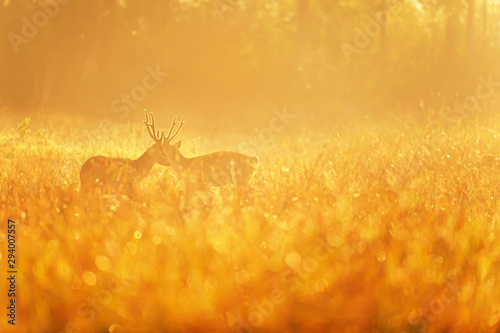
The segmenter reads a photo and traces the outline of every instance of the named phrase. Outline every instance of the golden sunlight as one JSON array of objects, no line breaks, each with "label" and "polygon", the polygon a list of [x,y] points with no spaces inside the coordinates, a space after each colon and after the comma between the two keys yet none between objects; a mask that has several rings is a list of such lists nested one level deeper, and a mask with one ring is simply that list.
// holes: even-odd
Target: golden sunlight
[{"label": "golden sunlight", "polygon": [[500,0],[433,1],[429,0],[156,0],[146,1],[116,0],[4,0],[0,2],[0,116],[0,269],[0,332],[114,333],[187,332],[256,333],[260,332],[349,333],[374,332],[500,332],[500,24]]}]

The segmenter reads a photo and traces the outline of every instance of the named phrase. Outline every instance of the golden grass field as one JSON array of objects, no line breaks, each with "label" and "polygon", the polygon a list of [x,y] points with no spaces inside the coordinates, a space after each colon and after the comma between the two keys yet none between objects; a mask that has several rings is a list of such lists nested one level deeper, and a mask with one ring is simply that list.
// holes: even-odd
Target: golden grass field
[{"label": "golden grass field", "polygon": [[[362,122],[335,126],[329,134],[308,130],[276,136],[271,144],[258,143],[252,135],[226,134],[197,135],[187,130],[182,136],[184,153],[189,156],[225,149],[237,150],[241,142],[255,142],[261,165],[250,183],[253,190],[242,194],[227,186],[210,192],[210,199],[193,209],[177,178],[167,168],[156,165],[143,182],[136,200],[118,194],[83,198],[79,192],[79,169],[88,157],[99,154],[136,158],[148,147],[150,139],[142,125],[121,128],[105,138],[68,126],[57,128],[10,129],[3,132],[0,143],[0,202],[1,307],[0,332],[439,332],[500,332],[500,167],[494,158],[500,155],[500,129],[496,122],[438,125],[407,122]],[[6,232],[8,218],[17,221],[17,326],[7,325]]]}]

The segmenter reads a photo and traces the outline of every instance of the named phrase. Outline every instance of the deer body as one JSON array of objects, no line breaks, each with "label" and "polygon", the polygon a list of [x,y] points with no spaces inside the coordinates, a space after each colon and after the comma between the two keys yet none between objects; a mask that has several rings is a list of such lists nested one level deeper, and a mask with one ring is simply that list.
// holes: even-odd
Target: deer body
[{"label": "deer body", "polygon": [[215,186],[223,186],[229,184],[233,184],[238,186],[247,185],[260,161],[257,157],[251,157],[241,153],[228,151],[216,152],[191,158],[184,157],[180,152],[177,145],[173,145],[171,149],[165,150],[172,164],[173,170],[182,177],[189,182],[193,182]]},{"label": "deer body", "polygon": [[[228,151],[216,152],[191,158],[184,157],[179,150],[181,143],[180,141],[174,144],[171,143],[186,123],[183,117],[179,123],[176,116],[171,126],[169,133],[166,137],[163,132],[164,142],[163,148],[171,163],[173,170],[186,182],[199,186],[209,185],[214,186],[223,186],[229,184],[233,184],[239,186],[247,186],[255,170],[258,166],[260,162],[257,157],[248,156],[241,153]],[[175,131],[174,132],[175,125],[179,125]]]},{"label": "deer body", "polygon": [[151,170],[155,163],[161,164],[166,166],[170,165],[168,158],[157,160],[154,150],[158,148],[153,145],[140,157],[135,160],[131,159],[101,156],[94,156],[88,159],[82,166],[80,173],[80,181],[84,189],[93,188],[100,188],[103,192],[108,193],[114,192],[121,193],[135,193],[137,186],[146,176]]},{"label": "deer body", "polygon": [[156,136],[154,126],[154,119],[152,124],[148,123],[147,111],[146,118],[144,122],[155,143],[146,150],[138,159],[134,159],[99,156],[90,157],[82,166],[80,173],[80,178],[82,191],[87,191],[93,189],[98,189],[102,192],[107,193],[120,193],[134,195],[138,185],[146,176],[151,170],[155,163],[165,166],[170,166],[171,163],[163,149],[163,142],[162,138]]}]

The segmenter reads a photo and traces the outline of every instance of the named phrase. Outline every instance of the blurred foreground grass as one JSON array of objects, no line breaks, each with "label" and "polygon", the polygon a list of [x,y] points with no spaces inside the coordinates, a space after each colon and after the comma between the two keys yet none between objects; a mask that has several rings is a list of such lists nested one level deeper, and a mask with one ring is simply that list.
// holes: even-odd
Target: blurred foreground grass
[{"label": "blurred foreground grass", "polygon": [[[124,196],[80,197],[78,175],[81,164],[92,155],[104,153],[136,158],[150,145],[142,126],[122,130],[106,138],[71,128],[6,131],[0,139],[0,208],[0,242],[1,268],[6,270],[6,227],[8,217],[17,221],[18,296],[17,332],[468,332],[500,332],[500,193],[500,170],[494,157],[482,162],[481,154],[500,156],[500,128],[485,128],[478,125],[442,127],[371,124],[337,129],[331,133],[304,132],[291,137],[278,137],[270,144],[256,146],[261,164],[251,183],[254,191],[241,196],[228,187],[210,192],[211,200],[200,209],[190,209],[180,183],[168,169],[157,165],[142,184],[140,197],[133,201]],[[189,156],[221,149],[236,149],[251,138],[235,135],[190,138],[185,134],[182,151]],[[7,306],[7,280],[1,277],[0,305]],[[4,313],[0,322],[0,331],[12,330]]]}]

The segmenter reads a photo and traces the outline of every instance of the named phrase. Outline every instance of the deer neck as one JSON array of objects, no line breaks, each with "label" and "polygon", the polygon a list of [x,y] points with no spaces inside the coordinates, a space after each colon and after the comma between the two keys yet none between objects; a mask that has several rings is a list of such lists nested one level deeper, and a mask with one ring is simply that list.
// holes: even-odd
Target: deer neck
[{"label": "deer neck", "polygon": [[172,167],[176,173],[180,174],[188,168],[191,159],[184,157],[180,151],[176,148],[174,148],[172,153],[168,156],[171,162],[172,166]]},{"label": "deer neck", "polygon": [[154,159],[151,153],[147,150],[137,159],[132,161],[131,164],[137,171],[141,179],[145,177],[151,170],[155,163]]}]

